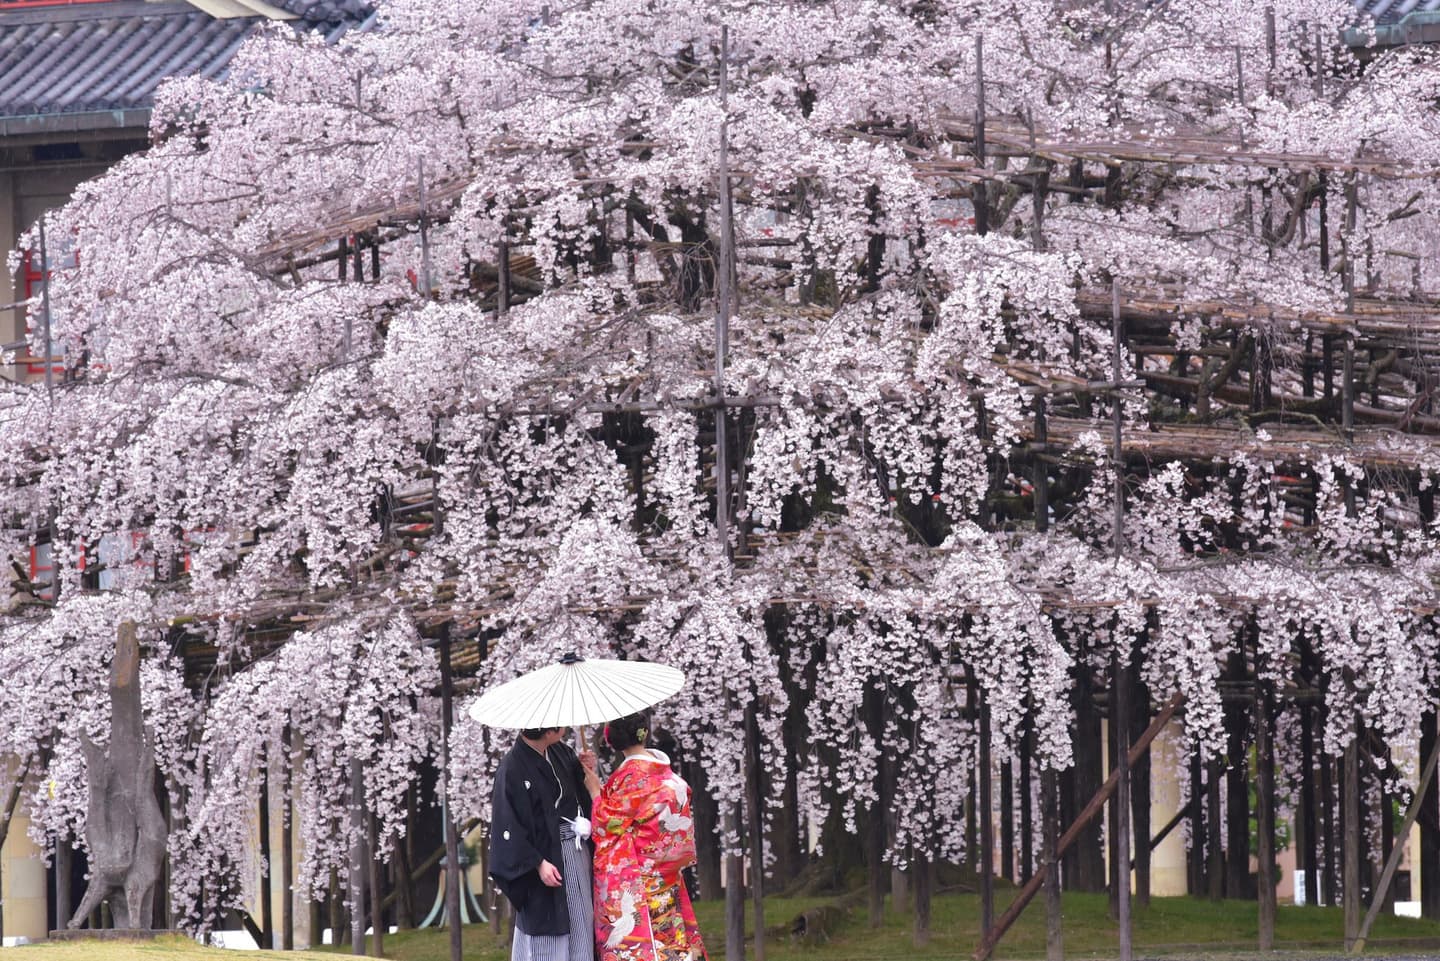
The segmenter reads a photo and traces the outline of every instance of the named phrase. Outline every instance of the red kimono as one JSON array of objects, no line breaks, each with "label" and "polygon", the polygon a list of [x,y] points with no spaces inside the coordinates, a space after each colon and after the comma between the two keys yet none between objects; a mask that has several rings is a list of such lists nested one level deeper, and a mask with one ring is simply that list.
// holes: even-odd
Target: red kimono
[{"label": "red kimono", "polygon": [[626,759],[611,775],[593,807],[595,922],[599,961],[708,961],[692,907],[679,873],[695,861],[695,838],[688,784],[671,770],[666,756],[655,751]]}]

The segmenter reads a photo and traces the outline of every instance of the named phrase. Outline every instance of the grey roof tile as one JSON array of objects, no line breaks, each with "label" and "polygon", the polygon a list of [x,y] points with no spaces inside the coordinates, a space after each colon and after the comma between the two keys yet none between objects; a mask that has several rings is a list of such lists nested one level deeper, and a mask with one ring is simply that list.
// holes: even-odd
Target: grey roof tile
[{"label": "grey roof tile", "polygon": [[[242,41],[267,21],[259,17],[217,19],[186,3],[140,0],[7,10],[0,0],[0,118],[148,110],[160,81],[171,76],[221,77]],[[352,29],[367,29],[375,22],[370,0],[271,0],[299,17],[290,23],[301,29],[320,29],[332,41]]]},{"label": "grey roof tile", "polygon": [[1355,6],[1363,12],[1371,14],[1378,22],[1385,23],[1396,22],[1410,13],[1440,11],[1440,0],[1353,0]]}]

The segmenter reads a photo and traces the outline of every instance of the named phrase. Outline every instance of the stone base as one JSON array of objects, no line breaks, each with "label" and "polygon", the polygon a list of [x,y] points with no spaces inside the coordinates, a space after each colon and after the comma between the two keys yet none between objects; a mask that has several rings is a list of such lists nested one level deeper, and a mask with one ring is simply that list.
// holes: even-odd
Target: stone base
[{"label": "stone base", "polygon": [[48,938],[53,941],[95,941],[100,942],[123,941],[146,941],[164,937],[187,937],[183,931],[171,929],[64,929],[49,932]]}]

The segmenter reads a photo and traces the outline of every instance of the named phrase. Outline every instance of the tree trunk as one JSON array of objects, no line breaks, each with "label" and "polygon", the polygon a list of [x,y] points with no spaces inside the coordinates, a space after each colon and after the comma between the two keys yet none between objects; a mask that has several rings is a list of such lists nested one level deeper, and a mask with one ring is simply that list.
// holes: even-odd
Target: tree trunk
[{"label": "tree trunk", "polygon": [[153,745],[144,725],[140,686],[140,650],[135,623],[126,621],[119,625],[109,687],[111,718],[109,745],[103,750],[82,734],[80,741],[87,765],[90,784],[86,831],[90,860],[90,879],[86,892],[68,926],[76,929],[101,902],[110,904],[118,928],[150,925],[155,891],[161,876],[167,841],[167,826],[156,795]]}]

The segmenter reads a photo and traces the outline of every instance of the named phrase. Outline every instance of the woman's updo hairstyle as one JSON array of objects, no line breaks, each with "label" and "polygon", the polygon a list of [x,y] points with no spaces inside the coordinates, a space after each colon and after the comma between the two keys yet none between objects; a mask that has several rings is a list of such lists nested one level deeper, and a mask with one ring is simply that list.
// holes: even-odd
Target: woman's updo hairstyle
[{"label": "woman's updo hairstyle", "polygon": [[636,713],[610,722],[605,726],[604,737],[609,747],[617,752],[633,746],[644,746],[649,733],[649,718],[643,713]]}]

